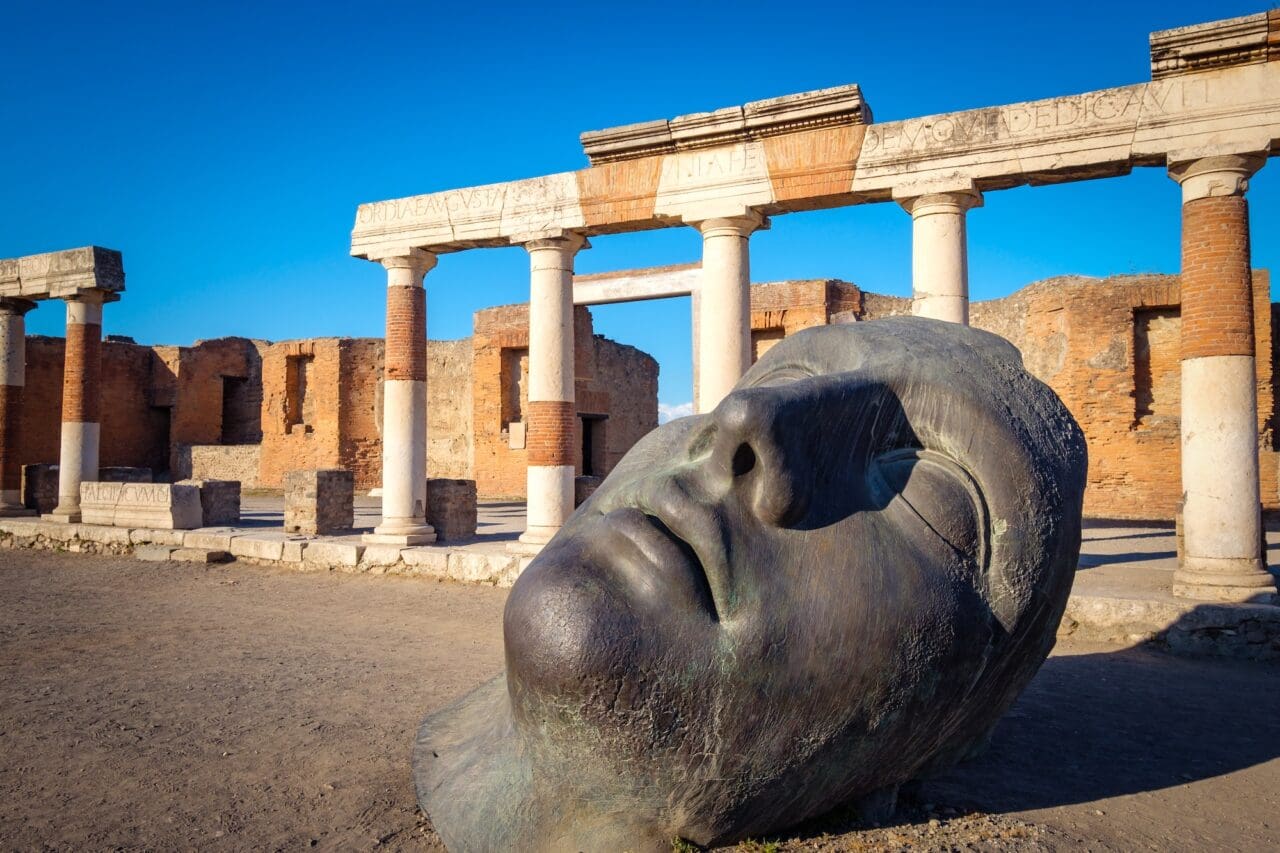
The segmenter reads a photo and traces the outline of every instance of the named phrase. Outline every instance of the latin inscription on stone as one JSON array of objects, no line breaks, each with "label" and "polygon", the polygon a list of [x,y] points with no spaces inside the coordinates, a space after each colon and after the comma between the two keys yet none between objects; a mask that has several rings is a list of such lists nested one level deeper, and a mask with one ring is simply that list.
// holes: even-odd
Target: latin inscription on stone
[{"label": "latin inscription on stone", "polygon": [[507,185],[492,185],[484,187],[438,193],[366,204],[358,208],[357,225],[370,227],[425,222],[448,221],[452,218],[473,218],[500,214],[506,197]]},{"label": "latin inscription on stone", "polygon": [[81,509],[84,523],[110,525],[120,527],[144,527],[166,529],[188,529],[200,527],[202,517],[199,488],[191,485],[136,483],[86,482],[81,484]]},{"label": "latin inscription on stone", "polygon": [[862,156],[941,152],[956,148],[979,147],[1009,141],[1022,141],[1039,136],[1053,137],[1065,132],[1086,131],[1091,128],[1104,130],[1113,125],[1136,125],[1140,116],[1145,118],[1197,109],[1208,102],[1207,83],[1203,80],[1172,80],[1003,107],[996,107],[869,126],[863,143]]},{"label": "latin inscription on stone", "polygon": [[694,151],[668,155],[662,164],[661,187],[675,189],[699,186],[742,177],[752,176],[764,171],[764,165],[761,161],[759,149],[755,146],[735,145],[729,147]]}]

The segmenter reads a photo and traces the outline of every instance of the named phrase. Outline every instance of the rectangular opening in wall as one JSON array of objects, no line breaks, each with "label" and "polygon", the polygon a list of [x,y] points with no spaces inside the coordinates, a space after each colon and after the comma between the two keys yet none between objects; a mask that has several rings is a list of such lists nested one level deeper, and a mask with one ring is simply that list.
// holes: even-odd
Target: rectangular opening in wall
[{"label": "rectangular opening in wall", "polygon": [[756,361],[775,345],[785,337],[785,330],[781,327],[774,327],[751,331],[752,363]]},{"label": "rectangular opening in wall", "polygon": [[220,443],[226,445],[254,444],[262,441],[261,421],[261,388],[250,381],[247,377],[223,376],[221,436]]},{"label": "rectangular opening in wall", "polygon": [[287,356],[286,363],[285,423],[286,433],[305,432],[312,432],[315,421],[314,401],[308,392],[314,363],[314,356],[307,355]]},{"label": "rectangular opening in wall", "polygon": [[1180,416],[1180,390],[1181,374],[1180,351],[1180,310],[1176,307],[1154,307],[1134,309],[1134,380],[1135,426],[1149,428],[1165,425],[1177,428]]},{"label": "rectangular opening in wall", "polygon": [[603,476],[607,473],[605,454],[607,445],[606,440],[607,415],[595,414],[580,414],[582,443],[581,468],[583,476]]},{"label": "rectangular opening in wall", "polygon": [[501,388],[501,430],[508,430],[510,423],[523,421],[523,411],[527,404],[528,396],[529,353],[527,348],[503,348],[502,353],[501,374],[500,378]]}]

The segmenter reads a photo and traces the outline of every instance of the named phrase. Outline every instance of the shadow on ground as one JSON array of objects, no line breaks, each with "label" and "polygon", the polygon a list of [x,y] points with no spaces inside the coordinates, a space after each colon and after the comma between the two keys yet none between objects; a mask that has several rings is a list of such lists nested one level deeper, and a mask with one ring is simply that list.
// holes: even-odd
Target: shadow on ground
[{"label": "shadow on ground", "polygon": [[[1280,666],[1275,664],[1180,658],[1146,646],[1110,652],[1052,656],[998,727],[989,750],[980,756],[907,794],[894,822],[918,820],[919,803],[997,814],[1093,803],[1107,798],[1173,788],[1250,768],[1280,757]],[[803,838],[864,828],[852,813],[830,815],[798,828],[787,836]]]}]

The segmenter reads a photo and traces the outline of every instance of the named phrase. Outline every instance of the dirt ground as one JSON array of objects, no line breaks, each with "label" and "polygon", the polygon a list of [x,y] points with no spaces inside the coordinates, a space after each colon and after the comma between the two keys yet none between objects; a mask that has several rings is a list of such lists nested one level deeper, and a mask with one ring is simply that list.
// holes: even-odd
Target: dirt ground
[{"label": "dirt ground", "polygon": [[[420,580],[285,572],[238,565],[209,567],[26,552],[0,552],[0,845],[7,849],[441,849],[415,806],[408,768],[409,742],[421,716],[500,671],[500,619],[504,591]],[[989,753],[912,794],[894,826],[864,829],[839,816],[742,849],[1111,850],[1280,849],[1280,666],[1179,659],[1151,650],[1061,646],[999,729]]]}]

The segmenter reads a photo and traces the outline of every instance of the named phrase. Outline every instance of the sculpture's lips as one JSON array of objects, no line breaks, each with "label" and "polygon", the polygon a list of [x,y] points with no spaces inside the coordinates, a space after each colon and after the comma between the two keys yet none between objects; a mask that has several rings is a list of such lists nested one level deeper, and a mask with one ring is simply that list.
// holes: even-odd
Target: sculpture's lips
[{"label": "sculpture's lips", "polygon": [[[642,489],[621,507],[602,509],[603,523],[629,540],[641,556],[642,572],[632,580],[644,590],[658,583],[674,581],[685,587],[717,621],[723,616],[731,598],[723,532],[711,512],[676,489]],[[618,561],[635,570],[634,560],[621,555]]]}]

